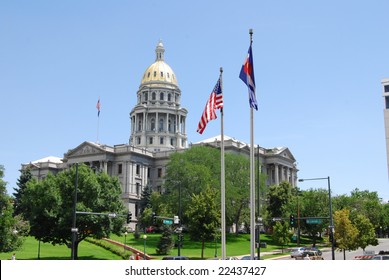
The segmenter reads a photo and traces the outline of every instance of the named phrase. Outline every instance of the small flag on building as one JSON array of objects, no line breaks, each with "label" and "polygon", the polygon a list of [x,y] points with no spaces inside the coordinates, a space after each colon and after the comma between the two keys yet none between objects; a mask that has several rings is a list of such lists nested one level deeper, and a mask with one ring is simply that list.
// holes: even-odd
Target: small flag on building
[{"label": "small flag on building", "polygon": [[100,114],[100,109],[101,107],[100,102],[100,98],[99,98],[97,103],[96,106],[96,107],[98,111],[98,118]]}]

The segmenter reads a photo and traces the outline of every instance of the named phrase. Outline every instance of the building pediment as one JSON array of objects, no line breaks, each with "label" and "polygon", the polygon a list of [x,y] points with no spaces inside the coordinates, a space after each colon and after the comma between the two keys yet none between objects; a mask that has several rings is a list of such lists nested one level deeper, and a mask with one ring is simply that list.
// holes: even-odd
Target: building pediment
[{"label": "building pediment", "polygon": [[70,150],[65,154],[65,158],[74,157],[80,156],[91,155],[101,154],[106,152],[106,149],[104,149],[104,146],[91,142],[85,141],[87,142],[84,142],[75,148]]},{"label": "building pediment", "polygon": [[265,153],[266,155],[266,156],[270,157],[273,155],[275,156],[284,158],[289,160],[295,162],[295,159],[293,155],[288,148],[284,147],[280,147],[278,148],[266,149]]}]

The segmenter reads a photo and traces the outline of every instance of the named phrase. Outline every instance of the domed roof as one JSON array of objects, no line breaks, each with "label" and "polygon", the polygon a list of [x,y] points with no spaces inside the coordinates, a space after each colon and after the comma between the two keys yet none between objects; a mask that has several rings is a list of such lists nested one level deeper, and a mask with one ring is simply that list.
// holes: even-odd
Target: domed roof
[{"label": "domed roof", "polygon": [[161,40],[156,47],[156,61],[148,67],[144,73],[141,83],[142,84],[150,83],[155,82],[162,82],[171,83],[175,85],[179,85],[178,84],[175,74],[172,69],[164,60],[164,48]]}]

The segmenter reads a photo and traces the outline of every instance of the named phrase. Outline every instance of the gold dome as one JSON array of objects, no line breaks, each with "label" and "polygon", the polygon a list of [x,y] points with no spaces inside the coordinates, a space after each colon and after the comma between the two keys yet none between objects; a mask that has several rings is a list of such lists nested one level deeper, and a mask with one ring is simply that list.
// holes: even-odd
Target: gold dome
[{"label": "gold dome", "polygon": [[171,83],[175,85],[179,85],[178,84],[175,74],[172,69],[164,60],[164,48],[161,40],[156,47],[156,61],[148,67],[144,73],[141,84],[157,82],[162,82]]}]

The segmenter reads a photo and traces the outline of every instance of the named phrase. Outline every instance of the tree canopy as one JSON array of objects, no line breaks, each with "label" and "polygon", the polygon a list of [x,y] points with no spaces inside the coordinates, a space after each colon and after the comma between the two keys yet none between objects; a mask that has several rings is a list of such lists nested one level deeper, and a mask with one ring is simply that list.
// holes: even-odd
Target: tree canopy
[{"label": "tree canopy", "polygon": [[78,181],[77,192],[77,200],[76,211],[81,212],[100,213],[103,215],[89,214],[77,215],[77,220],[78,236],[76,245],[87,237],[90,236],[97,238],[108,237],[112,232],[121,234],[124,222],[124,218],[120,215],[113,219],[106,214],[111,213],[115,213],[125,216],[125,209],[121,197],[121,187],[117,178],[108,176],[106,173],[96,173],[86,165],[82,164],[77,171],[75,166],[68,170],[63,171],[55,175],[49,174],[44,180],[40,181],[33,179],[27,183],[27,187],[21,201],[22,209],[25,209],[24,216],[29,220],[31,227],[31,234],[37,239],[44,242],[49,242],[53,244],[65,244],[69,245],[71,242],[71,231],[73,220],[73,209],[75,193],[75,188],[76,176]]},{"label": "tree canopy", "polygon": [[4,173],[4,167],[0,164],[0,252],[9,252],[17,249],[22,245],[23,241],[23,237],[28,234],[28,225],[23,221],[21,216],[14,216],[13,214],[14,210],[12,200],[8,194],[6,188],[7,183],[3,181]]}]

